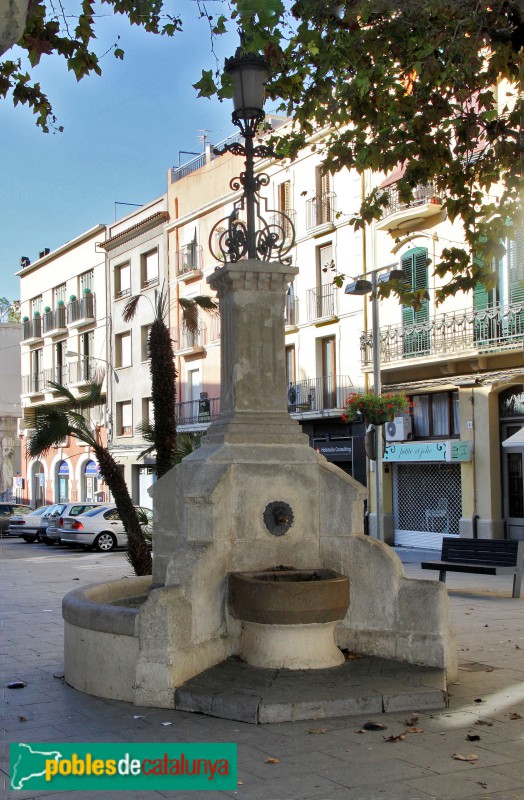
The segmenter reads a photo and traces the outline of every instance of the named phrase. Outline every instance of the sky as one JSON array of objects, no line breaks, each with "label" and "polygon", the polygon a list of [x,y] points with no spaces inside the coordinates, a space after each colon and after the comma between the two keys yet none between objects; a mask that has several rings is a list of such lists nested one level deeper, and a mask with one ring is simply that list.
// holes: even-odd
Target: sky
[{"label": "sky", "polygon": [[[177,0],[173,5],[185,18],[184,30],[171,38],[152,35],[129,25],[127,19],[109,14],[109,6],[101,6],[101,13],[107,15],[97,20],[97,53],[104,53],[120,36],[119,45],[126,53],[122,62],[109,53],[101,61],[103,75],[88,77],[77,83],[73,73],[69,73],[64,60],[55,56],[45,57],[33,73],[49,96],[63,133],[45,134],[36,126],[32,112],[22,105],[15,108],[9,99],[0,102],[0,295],[12,300],[19,298],[19,278],[15,277],[22,255],[34,261],[46,246],[53,250],[97,224],[115,221],[115,203],[143,204],[167,192],[167,170],[179,164],[179,150],[202,152],[198,130],[208,130],[213,144],[235,132],[231,122],[232,103],[198,97],[192,84],[199,80],[202,69],[216,69],[207,20],[199,19],[196,0]],[[220,63],[234,52],[239,40],[233,32],[218,38],[214,48]],[[216,16],[225,10],[222,0],[206,0],[207,9]],[[116,205],[116,219],[132,212],[133,206]],[[3,58],[19,56],[15,46]],[[181,163],[193,157],[181,154]]]}]

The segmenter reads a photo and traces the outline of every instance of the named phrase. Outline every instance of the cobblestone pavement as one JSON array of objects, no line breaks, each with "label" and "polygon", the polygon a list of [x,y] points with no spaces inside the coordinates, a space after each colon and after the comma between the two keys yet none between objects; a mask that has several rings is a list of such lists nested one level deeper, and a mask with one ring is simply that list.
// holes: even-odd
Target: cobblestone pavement
[{"label": "cobblestone pavement", "polygon": [[[129,800],[168,797],[192,800],[232,797],[258,800],[524,800],[524,599],[511,599],[511,576],[489,577],[449,574],[448,585],[454,626],[459,642],[460,673],[458,682],[450,687],[450,707],[444,712],[419,712],[417,724],[407,725],[412,713],[393,713],[380,716],[388,730],[359,732],[369,717],[355,716],[315,723],[310,721],[257,726],[176,711],[133,707],[124,703],[97,699],[71,689],[58,677],[63,673],[61,600],[64,594],[79,585],[122,577],[132,573],[122,553],[99,554],[34,545],[0,539],[1,664],[3,738],[0,766],[0,799],[23,800],[39,797],[90,800],[103,800],[102,792],[12,791],[8,790],[8,742],[237,742],[239,770],[237,792],[111,792]],[[404,549],[398,550],[408,576],[428,579],[418,565],[428,552]],[[19,691],[3,688],[14,679],[27,683]],[[472,761],[457,760],[456,755],[477,757]],[[384,737],[403,735],[393,743]]]}]

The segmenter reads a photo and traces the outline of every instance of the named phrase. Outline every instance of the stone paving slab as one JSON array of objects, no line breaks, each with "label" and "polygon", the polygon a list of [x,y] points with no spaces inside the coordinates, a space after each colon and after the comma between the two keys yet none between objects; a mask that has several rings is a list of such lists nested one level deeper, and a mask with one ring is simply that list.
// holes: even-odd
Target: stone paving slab
[{"label": "stone paving slab", "polygon": [[189,680],[175,691],[175,709],[256,724],[276,723],[300,720],[313,720],[388,712],[447,708],[446,676],[441,670],[426,668],[374,657],[348,659],[342,666],[329,669],[292,671],[254,668],[234,658],[228,659]]}]

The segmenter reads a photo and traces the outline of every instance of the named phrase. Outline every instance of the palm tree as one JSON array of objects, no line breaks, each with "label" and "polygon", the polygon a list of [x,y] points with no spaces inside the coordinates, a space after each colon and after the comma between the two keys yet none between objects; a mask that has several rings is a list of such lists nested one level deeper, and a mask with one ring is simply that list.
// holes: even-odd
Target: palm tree
[{"label": "palm tree", "polygon": [[[156,451],[156,460],[157,478],[161,477],[180,461],[177,445],[176,414],[176,399],[177,395],[176,384],[177,375],[170,333],[166,320],[168,315],[168,298],[163,286],[160,291],[155,291],[154,312],[155,316],[150,330],[148,345],[149,349],[154,419],[153,423],[143,423],[141,428],[144,436],[152,445],[146,452]],[[183,324],[187,331],[194,334],[198,331],[199,319],[199,309],[216,312],[217,304],[212,298],[205,296],[198,296],[192,299],[180,298],[178,302],[182,310]],[[125,322],[130,322],[134,317],[138,303],[144,295],[136,295],[129,300],[124,309],[123,318]]]},{"label": "palm tree", "polygon": [[152,558],[140,525],[139,519],[131,498],[120,467],[101,440],[100,428],[92,422],[93,411],[102,403],[102,390],[103,372],[98,372],[85,391],[78,396],[73,395],[67,388],[51,381],[49,385],[54,389],[59,402],[43,404],[35,408],[35,428],[28,441],[28,455],[33,458],[47,454],[52,447],[59,446],[64,437],[70,436],[91,447],[96,456],[102,476],[110,489],[128,537],[127,558],[137,575],[148,575],[152,573]]}]

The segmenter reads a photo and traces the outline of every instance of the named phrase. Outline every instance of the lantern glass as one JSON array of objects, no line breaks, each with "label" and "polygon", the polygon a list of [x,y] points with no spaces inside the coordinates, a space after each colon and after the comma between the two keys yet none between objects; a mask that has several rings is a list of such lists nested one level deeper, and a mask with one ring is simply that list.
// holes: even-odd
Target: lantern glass
[{"label": "lantern glass", "polygon": [[267,76],[265,66],[254,63],[240,61],[229,70],[233,80],[234,90],[233,100],[235,113],[242,119],[248,120],[254,118],[263,111],[265,96],[265,83]]}]

